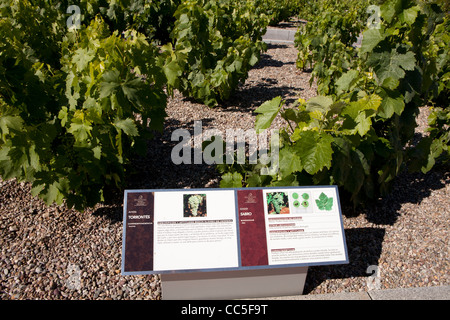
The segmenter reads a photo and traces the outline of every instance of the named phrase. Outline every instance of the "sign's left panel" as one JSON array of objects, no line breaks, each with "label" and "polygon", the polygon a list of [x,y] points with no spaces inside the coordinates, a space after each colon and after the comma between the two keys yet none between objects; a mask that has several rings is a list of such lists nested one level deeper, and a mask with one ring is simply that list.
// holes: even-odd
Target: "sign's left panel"
[{"label": "sign's left panel", "polygon": [[127,192],[126,195],[125,217],[124,226],[126,229],[124,243],[126,250],[124,250],[124,259],[123,272],[136,272],[153,270],[153,252],[154,230],[154,192]]}]

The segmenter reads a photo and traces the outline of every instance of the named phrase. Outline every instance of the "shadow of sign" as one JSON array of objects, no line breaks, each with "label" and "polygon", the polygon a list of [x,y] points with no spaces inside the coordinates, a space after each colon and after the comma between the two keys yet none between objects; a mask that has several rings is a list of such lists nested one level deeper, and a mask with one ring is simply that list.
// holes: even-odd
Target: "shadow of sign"
[{"label": "shadow of sign", "polygon": [[377,265],[382,251],[382,245],[385,233],[385,229],[381,228],[356,228],[345,230],[345,234],[349,259],[349,264],[341,265],[334,265],[309,267],[304,289],[303,294],[307,294],[312,291],[324,281],[328,279],[342,279],[356,277],[367,277],[371,275],[367,273],[367,268],[372,265]]}]

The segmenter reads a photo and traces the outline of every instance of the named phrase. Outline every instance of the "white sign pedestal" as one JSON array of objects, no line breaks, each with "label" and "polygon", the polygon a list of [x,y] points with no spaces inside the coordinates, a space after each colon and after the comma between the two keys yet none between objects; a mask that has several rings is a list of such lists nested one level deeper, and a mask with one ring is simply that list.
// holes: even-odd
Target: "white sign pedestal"
[{"label": "white sign pedestal", "polygon": [[277,296],[302,295],[308,267],[291,267],[289,268],[278,268],[230,271],[184,273],[161,274],[162,294],[162,300],[205,300],[230,299],[259,298]]}]

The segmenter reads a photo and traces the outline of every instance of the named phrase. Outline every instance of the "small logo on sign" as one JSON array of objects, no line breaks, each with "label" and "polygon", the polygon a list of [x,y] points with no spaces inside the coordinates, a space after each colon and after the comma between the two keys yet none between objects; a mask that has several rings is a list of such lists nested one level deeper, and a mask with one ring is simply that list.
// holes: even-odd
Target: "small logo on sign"
[{"label": "small logo on sign", "polygon": [[143,195],[139,195],[139,197],[138,198],[134,200],[134,206],[140,207],[144,206],[147,206],[147,199],[144,198]]},{"label": "small logo on sign", "polygon": [[257,196],[253,195],[253,193],[250,193],[245,197],[246,199],[245,203],[256,203],[256,197]]}]

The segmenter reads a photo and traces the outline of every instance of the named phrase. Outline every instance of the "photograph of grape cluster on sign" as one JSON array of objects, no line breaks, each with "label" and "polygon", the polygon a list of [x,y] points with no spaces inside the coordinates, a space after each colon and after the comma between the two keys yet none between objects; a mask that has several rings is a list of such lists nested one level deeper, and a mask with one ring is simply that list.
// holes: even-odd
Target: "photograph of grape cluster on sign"
[{"label": "photograph of grape cluster on sign", "polygon": [[206,207],[206,194],[185,194],[184,197],[184,217],[205,217],[207,216]]},{"label": "photograph of grape cluster on sign", "polygon": [[289,203],[287,194],[284,192],[274,192],[270,193],[267,193],[266,198],[267,196],[267,202],[268,210],[267,210],[269,214],[289,214],[290,212],[289,207]]}]

